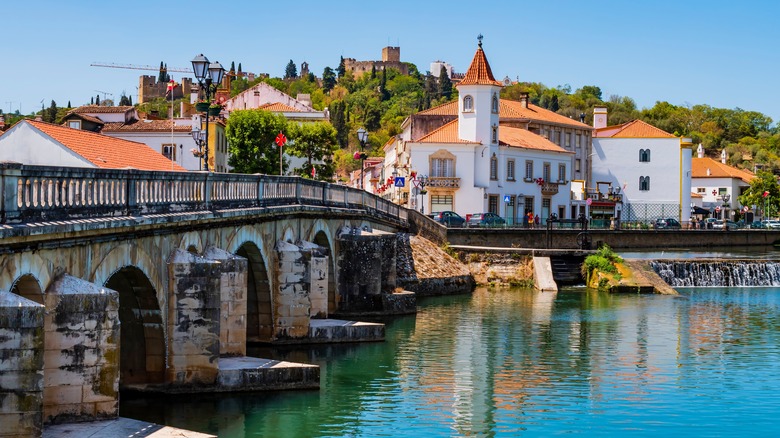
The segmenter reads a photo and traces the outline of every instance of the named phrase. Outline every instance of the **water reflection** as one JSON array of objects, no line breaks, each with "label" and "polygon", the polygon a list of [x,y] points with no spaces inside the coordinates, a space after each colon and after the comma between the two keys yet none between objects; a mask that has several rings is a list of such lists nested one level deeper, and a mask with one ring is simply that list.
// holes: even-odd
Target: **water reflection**
[{"label": "water reflection", "polygon": [[550,294],[521,289],[477,290],[472,296],[442,297],[422,301],[419,315],[397,319],[388,324],[385,343],[334,345],[307,349],[262,351],[262,356],[320,364],[323,385],[320,391],[189,397],[161,402],[145,400],[152,408],[123,399],[121,414],[231,437],[254,436],[298,437],[305,436],[515,436],[523,433],[548,434],[567,432],[604,435],[654,435],[669,433],[764,435],[776,429],[774,421],[780,406],[776,393],[780,388],[780,295],[777,289],[716,289],[686,290],[683,297],[614,295],[579,289]]}]

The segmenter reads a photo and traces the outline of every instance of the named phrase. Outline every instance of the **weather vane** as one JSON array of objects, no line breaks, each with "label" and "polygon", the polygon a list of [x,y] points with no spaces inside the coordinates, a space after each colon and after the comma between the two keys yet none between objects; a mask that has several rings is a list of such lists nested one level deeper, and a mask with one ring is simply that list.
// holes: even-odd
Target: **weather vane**
[{"label": "weather vane", "polygon": [[481,49],[482,46],[482,43],[483,35],[480,33],[477,38],[478,40],[478,45]]}]

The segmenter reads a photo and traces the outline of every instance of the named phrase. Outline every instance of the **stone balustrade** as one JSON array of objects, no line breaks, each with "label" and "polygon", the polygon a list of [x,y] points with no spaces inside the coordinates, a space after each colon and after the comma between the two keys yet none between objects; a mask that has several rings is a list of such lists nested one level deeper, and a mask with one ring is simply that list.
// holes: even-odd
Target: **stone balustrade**
[{"label": "stone balustrade", "polygon": [[31,166],[4,161],[0,166],[0,190],[4,191],[0,204],[0,224],[10,225],[23,223],[122,216],[195,212],[223,209],[237,209],[287,205],[304,205],[361,209],[407,222],[407,210],[391,202],[361,190],[341,185],[310,180],[298,177],[197,172],[173,172],[143,171],[132,169],[104,169]]},{"label": "stone balustrade", "polygon": [[428,182],[428,187],[433,188],[459,188],[460,184],[460,178],[454,177],[429,177]]}]

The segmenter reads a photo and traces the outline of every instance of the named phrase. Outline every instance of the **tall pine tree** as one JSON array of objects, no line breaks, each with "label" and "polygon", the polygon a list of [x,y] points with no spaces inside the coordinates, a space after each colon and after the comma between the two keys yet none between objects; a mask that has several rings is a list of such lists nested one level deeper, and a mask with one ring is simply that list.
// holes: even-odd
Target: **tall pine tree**
[{"label": "tall pine tree", "polygon": [[337,78],[339,78],[339,79],[344,76],[346,72],[345,63],[343,56],[340,57],[340,62],[337,68]]},{"label": "tall pine tree", "polygon": [[346,116],[346,104],[342,101],[335,101],[331,103],[330,112],[330,119],[331,123],[336,130],[337,141],[340,147],[343,148],[347,147],[348,143],[348,128]]},{"label": "tall pine tree", "polygon": [[285,69],[285,74],[284,79],[293,79],[297,78],[298,75],[296,66],[292,59],[290,60]]},{"label": "tall pine tree", "polygon": [[332,68],[325,66],[322,76],[322,88],[325,93],[329,93],[333,89],[336,84],[336,75]]},{"label": "tall pine tree", "polygon": [[440,74],[438,80],[438,94],[441,99],[449,100],[451,96],[452,92],[452,83],[449,77],[445,68],[440,68]]},{"label": "tall pine tree", "polygon": [[161,60],[160,64],[158,78],[158,82],[163,83],[167,82],[166,79],[166,71],[164,65],[164,64]]}]

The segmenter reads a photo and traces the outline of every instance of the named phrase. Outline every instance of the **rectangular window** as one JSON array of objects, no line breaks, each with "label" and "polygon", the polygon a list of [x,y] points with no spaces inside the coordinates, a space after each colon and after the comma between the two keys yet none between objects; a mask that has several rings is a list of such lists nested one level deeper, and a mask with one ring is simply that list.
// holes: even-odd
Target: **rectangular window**
[{"label": "rectangular window", "polygon": [[526,160],[525,165],[525,179],[529,180],[533,179],[533,161],[531,160]]},{"label": "rectangular window", "polygon": [[706,188],[702,187],[698,187],[697,189],[697,193],[700,194],[705,194],[706,192]]},{"label": "rectangular window", "polygon": [[577,148],[581,148],[582,146],[582,136],[581,134],[577,134],[575,140],[575,147]]},{"label": "rectangular window", "polygon": [[79,120],[72,120],[68,122],[68,124],[69,128],[76,129],[81,129],[81,121]]},{"label": "rectangular window", "polygon": [[725,188],[718,188],[718,196],[722,197],[724,195],[727,193],[727,189]]},{"label": "rectangular window", "polygon": [[559,164],[558,171],[558,181],[562,183],[562,182],[566,181],[566,168],[565,164]]},{"label": "rectangular window", "polygon": [[562,144],[561,143],[561,132],[559,131],[554,131],[553,134],[553,138],[554,138],[553,142],[558,145]]},{"label": "rectangular window", "polygon": [[551,178],[551,168],[550,163],[544,163],[543,166],[543,174],[542,178],[543,178],[545,182],[549,182]]},{"label": "rectangular window", "polygon": [[437,177],[454,177],[454,161],[450,159],[435,158],[431,160],[431,165],[430,176]]},{"label": "rectangular window", "polygon": [[506,179],[510,181],[514,181],[515,179],[515,160],[511,159],[507,161],[507,174]]},{"label": "rectangular window", "polygon": [[534,211],[534,197],[525,197],[524,205],[525,209],[525,213],[532,212]]},{"label": "rectangular window", "polygon": [[176,145],[174,144],[163,144],[161,150],[162,155],[163,155],[167,158],[172,161],[176,161]]},{"label": "rectangular window", "polygon": [[490,165],[490,179],[492,180],[496,180],[498,179],[497,175],[497,171],[498,161],[496,157],[495,156],[491,158]]},{"label": "rectangular window", "polygon": [[498,214],[498,195],[489,195],[488,204],[488,212]]},{"label": "rectangular window", "polygon": [[581,159],[576,159],[575,162],[575,172],[581,172]]},{"label": "rectangular window", "polygon": [[565,146],[566,148],[570,148],[571,146],[571,138],[572,134],[570,132],[566,132],[568,133],[565,133]]}]

